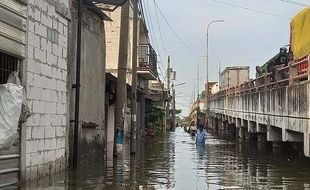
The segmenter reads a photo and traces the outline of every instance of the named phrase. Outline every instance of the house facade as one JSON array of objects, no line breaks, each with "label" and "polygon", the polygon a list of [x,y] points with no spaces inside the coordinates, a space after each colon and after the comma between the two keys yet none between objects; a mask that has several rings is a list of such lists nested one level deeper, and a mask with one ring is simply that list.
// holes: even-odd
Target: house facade
[{"label": "house facade", "polygon": [[[129,9],[129,31],[128,36],[129,38],[128,42],[127,69],[126,82],[129,87],[132,85],[132,65],[137,64],[137,111],[136,120],[138,132],[137,133],[138,137],[144,135],[145,121],[145,99],[148,92],[148,80],[156,80],[158,76],[157,69],[157,54],[150,44],[147,28],[141,14],[138,18],[138,47],[133,47],[133,5],[131,5]],[[106,39],[106,47],[107,51],[106,56],[106,72],[117,78],[119,53],[120,31],[121,15],[122,7],[118,7],[115,11],[106,13],[109,18],[114,22],[105,23]],[[106,102],[107,118],[107,144],[110,145],[108,150],[112,150],[114,140],[115,110],[115,98],[111,98],[116,89],[115,84],[113,88],[106,91],[106,97],[110,97],[110,103]],[[125,111],[125,120],[124,129],[125,133],[130,133],[131,129],[131,110],[130,93],[127,93],[127,108]],[[132,63],[133,48],[138,48],[138,59],[136,63]]]},{"label": "house facade", "polygon": [[[23,86],[25,90],[25,98],[31,112],[31,115],[25,123],[19,123],[17,137],[10,149],[0,150],[0,185],[15,183],[19,181],[29,181],[64,170],[72,163],[73,144],[73,129],[75,93],[74,88],[76,74],[77,22],[77,1],[71,0],[5,0],[0,2],[0,72],[1,84],[6,83],[9,76],[13,71],[18,71]],[[83,163],[91,158],[103,158],[105,142],[105,57],[105,43],[104,16],[91,9],[83,7],[82,15],[81,79],[79,134],[79,160]],[[92,155],[102,155],[100,157]]]}]

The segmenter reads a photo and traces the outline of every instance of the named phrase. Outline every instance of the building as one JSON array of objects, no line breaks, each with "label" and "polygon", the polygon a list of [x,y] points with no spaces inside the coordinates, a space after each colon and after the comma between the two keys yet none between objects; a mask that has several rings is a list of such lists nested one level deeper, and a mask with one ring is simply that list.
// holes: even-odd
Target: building
[{"label": "building", "polygon": [[[0,84],[6,83],[8,77],[12,71],[18,71],[26,93],[26,99],[32,114],[25,123],[19,125],[18,137],[10,150],[0,150],[0,185],[5,184],[15,183],[20,179],[24,181],[32,181],[43,176],[52,174],[67,168],[68,164],[72,164],[73,142],[75,103],[75,93],[77,34],[77,0],[42,0],[38,1],[32,0],[12,0],[0,2],[0,41]],[[105,77],[106,52],[104,20],[109,19],[103,12],[87,2],[92,8],[84,7],[82,12],[81,67],[80,77],[81,83],[80,89],[79,134],[78,150],[79,160],[84,163],[92,158],[103,159],[106,133],[105,101],[106,97],[105,88]]]},{"label": "building", "polygon": [[0,30],[1,35],[0,56],[1,83],[5,83],[8,76],[12,71],[19,71],[23,86],[25,87],[27,100],[32,116],[26,122],[19,126],[19,134],[17,140],[11,150],[7,151],[0,150],[0,156],[9,155],[11,164],[4,164],[0,162],[0,170],[6,169],[9,174],[0,177],[0,183],[10,183],[18,180],[18,175],[23,180],[30,180],[59,171],[66,168],[67,160],[66,152],[68,151],[68,135],[67,131],[69,122],[68,107],[68,94],[67,85],[68,61],[67,57],[68,47],[68,35],[69,21],[71,18],[68,0],[58,0],[50,1],[46,0],[36,1],[32,0],[26,1],[13,0],[11,1],[0,1],[0,8],[1,13]]},{"label": "building", "polygon": [[[138,19],[138,58],[137,63],[132,63],[133,41],[133,5],[130,5],[129,16],[129,34],[128,49],[126,82],[130,87],[132,84],[132,65],[137,64],[137,87],[138,91],[137,98],[137,113],[136,117],[137,125],[137,135],[140,136],[144,134],[145,122],[145,99],[148,92],[148,80],[155,80],[158,78],[157,67],[157,55],[150,43],[147,29],[143,17],[140,15]],[[120,32],[121,12],[123,7],[117,7],[114,12],[108,12],[107,15],[114,21],[108,23],[105,25],[106,37],[106,46],[107,50],[106,57],[106,72],[111,74],[117,78],[119,53]],[[108,111],[107,116],[109,120],[107,124],[107,139],[109,139],[107,143],[112,145],[114,141],[114,132],[115,121],[113,120],[115,112],[115,106],[113,102],[112,104],[107,104],[106,110]],[[130,93],[127,93],[127,102],[124,119],[125,119],[125,123],[124,132],[129,134],[131,125],[131,108]],[[111,93],[115,91],[112,89]]]},{"label": "building", "polygon": [[74,154],[78,155],[77,159],[79,163],[84,163],[92,162],[96,160],[100,160],[104,158],[105,142],[106,139],[105,134],[105,100],[106,96],[105,91],[105,85],[106,75],[105,73],[106,57],[105,30],[104,25],[108,23],[108,17],[102,12],[96,9],[95,5],[88,3],[87,6],[93,6],[94,8],[86,8],[86,0],[82,10],[81,27],[81,56],[80,81],[79,114],[78,147],[77,153],[74,153],[74,148],[75,113],[76,87],[74,87],[76,80],[77,46],[77,30],[78,19],[77,21],[78,5],[76,0],[71,0],[71,18],[69,34],[69,44],[68,59],[69,63],[68,68],[68,82],[67,86],[68,90],[68,97],[70,101],[68,113],[71,122],[68,130],[69,140],[69,162],[70,166],[73,162]]}]

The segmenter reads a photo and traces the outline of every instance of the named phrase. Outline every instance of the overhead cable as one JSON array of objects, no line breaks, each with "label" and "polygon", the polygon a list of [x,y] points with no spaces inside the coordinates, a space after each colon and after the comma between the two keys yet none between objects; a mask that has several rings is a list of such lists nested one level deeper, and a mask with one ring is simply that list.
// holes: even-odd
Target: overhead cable
[{"label": "overhead cable", "polygon": [[160,54],[157,42],[155,35],[155,32],[154,32],[152,20],[150,15],[150,11],[148,3],[148,1],[146,0],[145,3],[148,13],[147,15],[145,12],[148,22],[149,23],[151,32],[150,33],[152,39],[153,37],[155,48],[156,49],[158,54]]},{"label": "overhead cable", "polygon": [[156,4],[155,0],[153,0],[155,6],[153,7],[155,7],[155,11],[157,23],[160,36],[161,43],[163,47],[165,54],[168,55],[165,45],[163,41],[162,34],[159,22],[157,10]]},{"label": "overhead cable", "polygon": [[254,12],[266,15],[275,17],[287,20],[290,20],[290,18],[280,15],[272,13],[259,10],[246,7],[231,3],[218,0],[210,0],[210,1],[222,4],[229,6],[238,8],[253,12]]},{"label": "overhead cable", "polygon": [[[147,1],[146,0],[146,4],[143,3],[142,0],[140,0],[141,9],[142,15],[143,20],[144,18],[144,22],[147,26],[147,23],[148,23],[150,30],[151,30],[150,33],[151,38],[150,39],[153,45],[154,45],[154,48],[157,52],[159,60],[161,56],[160,57],[160,52],[158,47],[156,37],[155,39],[155,34],[153,29],[153,25],[150,18],[150,15],[145,13],[143,7],[146,7],[144,6],[145,4],[148,11],[150,13]],[[165,76],[162,72],[162,68],[161,70],[160,65],[158,65],[160,71],[164,81],[166,77]],[[146,16],[146,20],[145,19]],[[145,21],[147,20],[147,22]]]},{"label": "overhead cable", "polygon": [[309,7],[310,5],[307,5],[296,1],[286,0],[280,0],[280,1],[291,4],[304,7]]},{"label": "overhead cable", "polygon": [[164,20],[169,27],[173,33],[183,45],[189,49],[194,50],[191,46],[190,46],[183,40],[182,39],[180,36],[170,24],[168,20],[165,16],[160,8],[156,2],[155,0],[154,3],[155,5],[159,11],[161,15],[164,19]]}]

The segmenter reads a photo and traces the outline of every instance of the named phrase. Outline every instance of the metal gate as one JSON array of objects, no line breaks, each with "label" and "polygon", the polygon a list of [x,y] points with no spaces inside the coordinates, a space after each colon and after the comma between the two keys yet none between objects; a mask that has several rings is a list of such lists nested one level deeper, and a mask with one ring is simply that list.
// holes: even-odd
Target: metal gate
[{"label": "metal gate", "polygon": [[[20,168],[19,170],[20,158],[20,131],[18,128],[18,134],[15,141],[14,142],[12,147],[8,150],[1,150],[0,148],[0,188],[6,186],[18,183],[19,181],[19,174]],[[2,84],[6,83],[8,76],[12,73],[10,72],[15,71],[18,69],[19,65],[19,59],[9,55],[0,52],[0,84]]]},{"label": "metal gate", "polygon": [[[7,78],[12,73],[10,72],[18,70],[20,61],[18,58],[24,59],[26,52],[25,48],[26,44],[27,14],[27,5],[20,0],[0,0],[0,66],[0,84],[3,84],[7,82]],[[19,182],[20,145],[20,132],[18,131],[16,139],[12,147],[8,150],[0,150],[0,187],[7,186]]]}]

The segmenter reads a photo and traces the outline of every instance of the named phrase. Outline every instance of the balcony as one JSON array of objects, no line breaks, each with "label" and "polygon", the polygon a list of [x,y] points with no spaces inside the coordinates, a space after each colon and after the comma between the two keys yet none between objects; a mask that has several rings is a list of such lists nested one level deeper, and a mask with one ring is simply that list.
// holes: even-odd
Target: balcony
[{"label": "balcony", "polygon": [[157,70],[157,55],[155,51],[150,44],[142,44],[140,45],[139,58],[139,65],[137,69],[137,73],[147,80],[154,80],[156,79],[158,75]]}]

